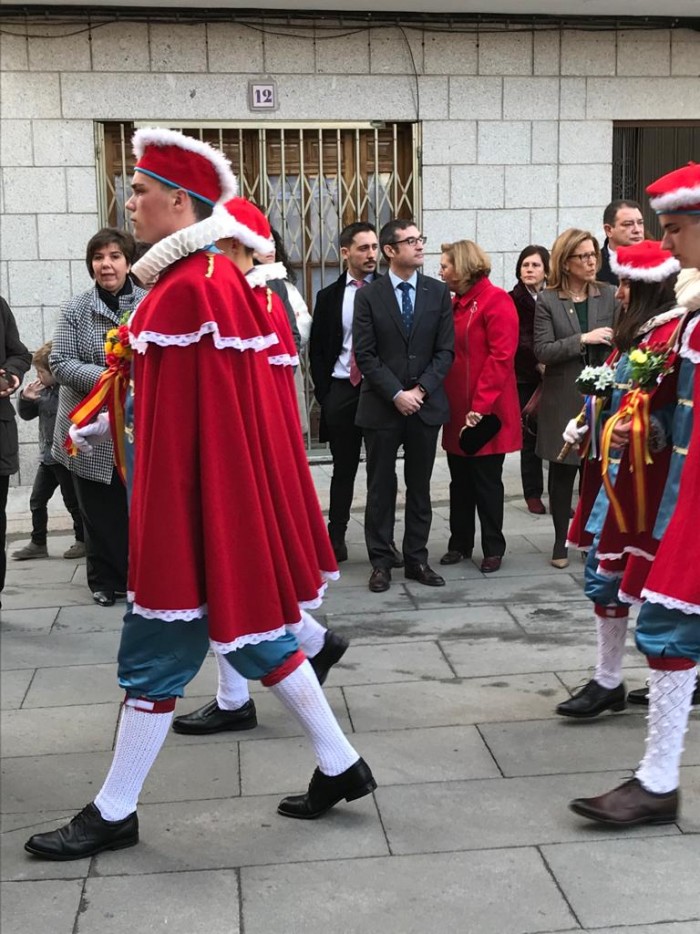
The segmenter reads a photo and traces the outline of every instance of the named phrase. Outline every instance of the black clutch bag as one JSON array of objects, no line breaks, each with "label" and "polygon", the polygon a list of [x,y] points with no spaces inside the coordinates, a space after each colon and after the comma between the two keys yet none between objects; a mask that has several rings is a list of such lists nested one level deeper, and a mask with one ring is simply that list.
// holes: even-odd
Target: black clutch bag
[{"label": "black clutch bag", "polygon": [[485,414],[476,426],[472,427],[464,426],[461,430],[459,436],[459,444],[461,449],[465,455],[475,455],[497,434],[501,427],[501,421],[497,415],[493,414]]}]

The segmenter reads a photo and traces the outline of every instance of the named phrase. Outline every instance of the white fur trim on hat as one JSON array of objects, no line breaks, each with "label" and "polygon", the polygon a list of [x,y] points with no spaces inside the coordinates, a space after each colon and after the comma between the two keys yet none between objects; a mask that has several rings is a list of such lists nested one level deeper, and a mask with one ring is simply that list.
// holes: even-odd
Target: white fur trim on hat
[{"label": "white fur trim on hat", "polygon": [[219,199],[219,203],[227,201],[236,196],[238,192],[238,185],[229,160],[225,157],[223,153],[207,143],[185,135],[177,131],[158,127],[149,127],[136,130],[132,138],[132,147],[137,160],[141,159],[147,146],[152,145],[160,147],[173,146],[199,154],[208,160],[215,167],[221,186],[221,195]]},{"label": "white fur trim on hat", "polygon": [[259,253],[266,255],[271,252],[271,246],[268,239],[255,233],[248,227],[239,221],[233,216],[227,213],[228,221],[223,221],[225,232],[221,234],[221,238],[234,238]]},{"label": "white fur trim on hat", "polygon": [[700,185],[691,187],[683,187],[659,196],[650,198],[650,206],[658,213],[672,212],[678,208],[685,208],[696,207],[700,210]]},{"label": "white fur trim on hat", "polygon": [[614,256],[610,255],[610,268],[619,278],[650,283],[655,282],[660,282],[679,272],[681,268],[677,259],[670,257],[659,265],[650,267],[640,267],[620,264]]}]

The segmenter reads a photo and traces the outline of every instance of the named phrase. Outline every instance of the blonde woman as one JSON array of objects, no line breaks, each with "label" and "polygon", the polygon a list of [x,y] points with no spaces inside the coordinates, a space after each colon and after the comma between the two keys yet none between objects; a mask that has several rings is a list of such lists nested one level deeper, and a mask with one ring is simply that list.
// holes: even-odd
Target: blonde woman
[{"label": "blonde woman", "polygon": [[542,394],[538,415],[537,455],[549,463],[548,492],[555,537],[551,562],[554,567],[562,569],[568,566],[566,542],[574,484],[579,465],[579,454],[573,449],[561,464],[556,460],[562,447],[562,433],[568,421],[580,412],[583,399],[574,383],[584,365],[601,365],[610,353],[614,325],[619,306],[612,286],[595,280],[601,264],[600,247],[595,237],[588,231],[572,228],[559,235],[552,248],[548,287],[542,291],[537,302],[534,324],[534,352],[539,362],[545,365]]}]

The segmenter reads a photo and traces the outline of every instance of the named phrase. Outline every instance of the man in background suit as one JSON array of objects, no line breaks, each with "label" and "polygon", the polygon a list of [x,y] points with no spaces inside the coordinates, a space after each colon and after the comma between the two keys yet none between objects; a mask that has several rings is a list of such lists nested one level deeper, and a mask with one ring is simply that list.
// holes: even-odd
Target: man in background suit
[{"label": "man in background suit", "polygon": [[395,476],[397,450],[403,444],[406,499],[403,550],[405,577],[429,586],[443,586],[445,581],[428,566],[427,544],[432,518],[430,483],[440,425],[449,420],[449,407],[442,383],[454,359],[454,331],[449,291],[443,283],[418,273],[424,262],[423,247],[425,240],[412,220],[392,220],[380,230],[380,248],[390,267],[387,275],[361,290],[356,299],[353,332],[355,359],[363,376],[356,420],[366,439],[368,492],[365,516],[365,537],[372,570],[368,588],[373,592],[387,591],[391,581],[393,527],[396,497]]},{"label": "man in background suit", "polygon": [[[317,295],[309,344],[309,358],[315,396],[321,407],[320,441],[329,441],[333,464],[333,474],[331,479],[328,529],[337,562],[347,561],[348,553],[345,538],[353,497],[355,479],[361,455],[362,431],[355,423],[360,391],[361,375],[354,360],[352,342],[352,329],[356,294],[375,279],[378,254],[378,242],[375,227],[367,222],[354,222],[341,231],[339,241],[341,257],[347,268],[335,282],[321,290]],[[393,566],[402,566],[401,556],[395,552]]]},{"label": "man in background suit", "polygon": [[598,272],[597,279],[616,286],[619,284],[619,279],[612,271],[610,264],[611,253],[615,254],[619,246],[628,246],[642,241],[645,236],[643,215],[639,203],[632,200],[621,199],[612,201],[605,209],[603,217],[603,224],[605,235],[605,239],[601,252],[601,268]]}]

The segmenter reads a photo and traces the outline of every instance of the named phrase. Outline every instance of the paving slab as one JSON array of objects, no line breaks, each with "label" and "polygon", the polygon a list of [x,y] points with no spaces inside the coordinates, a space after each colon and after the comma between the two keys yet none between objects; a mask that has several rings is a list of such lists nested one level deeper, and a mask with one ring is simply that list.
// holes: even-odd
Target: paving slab
[{"label": "paving slab", "polygon": [[458,677],[468,677],[550,671],[554,672],[560,669],[578,668],[595,660],[596,633],[564,633],[553,635],[526,634],[519,627],[513,632],[490,638],[483,636],[478,638],[440,639],[440,645]]},{"label": "paving slab", "polygon": [[[90,859],[64,862],[40,860],[31,856],[24,851],[24,844],[33,834],[51,831],[64,824],[74,816],[74,811],[70,810],[59,812],[51,811],[12,815],[5,822],[8,826],[0,837],[0,876],[3,881],[58,880],[85,879],[90,869]],[[42,929],[33,927],[29,907],[25,903],[23,921],[26,926],[22,932],[38,930],[53,931],[50,926]]]},{"label": "paving slab", "polygon": [[[43,882],[13,882],[3,884],[3,891],[1,913],[3,934],[28,934],[28,930],[37,931],[49,931],[53,934],[74,934],[75,919],[80,905],[82,886],[80,881],[67,882],[45,881]],[[31,930],[27,925],[27,913],[31,916]]]},{"label": "paving slab", "polygon": [[238,873],[229,870],[209,872],[153,873],[137,878],[89,878],[85,886],[83,905],[73,934],[123,934],[128,931],[138,934],[142,932],[166,932],[170,934],[236,934],[240,931],[239,918]]},{"label": "paving slab", "polygon": [[[235,798],[224,801],[175,803],[144,805],[139,809],[141,842],[136,848],[97,855],[93,872],[98,876],[170,872],[189,870],[228,869],[250,865],[356,858],[389,854],[388,847],[372,796],[335,808],[322,821],[292,821],[276,814],[280,796]],[[314,768],[310,762],[307,779],[299,793],[306,785]]]},{"label": "paving slab", "polygon": [[241,870],[246,934],[327,934],[331,932],[358,934],[381,930],[382,934],[424,934],[429,931],[489,934],[535,934],[559,928],[575,928],[575,921],[535,849],[457,854],[446,856],[370,859],[321,863],[310,866],[291,865]]},{"label": "paving slab", "polygon": [[[680,771],[681,802],[680,817],[677,824],[684,833],[700,835],[700,768],[688,765],[682,767]],[[684,754],[683,761],[685,762],[688,757]],[[700,836],[698,836],[698,844],[700,847]]]},{"label": "paving slab", "polygon": [[[505,776],[538,775],[626,769],[634,769],[644,754],[644,742],[646,731],[644,708],[630,708],[625,713],[615,714],[606,713],[591,721],[577,721],[561,717],[544,722],[481,724],[480,731]],[[686,748],[683,761],[687,765],[700,765],[700,719],[691,721],[686,738]]]},{"label": "paving slab", "polygon": [[7,609],[3,607],[1,614],[1,622],[3,633],[41,632],[45,633],[49,632],[60,610],[58,606],[54,607],[44,607],[37,609]]},{"label": "paving slab", "polygon": [[348,687],[344,689],[354,727],[359,732],[374,730],[398,730],[419,727],[462,725],[486,722],[552,718],[552,698],[561,693],[560,684],[554,675],[544,673],[481,679],[413,682],[390,685],[373,685],[369,691],[359,687]]},{"label": "paving slab", "polygon": [[[380,786],[411,783],[438,782],[500,776],[499,770],[477,729],[473,725],[387,732],[353,734],[350,741],[369,764]],[[309,762],[308,745],[303,740],[290,739],[241,744],[241,778],[243,794],[283,794],[303,784],[308,772]]]},{"label": "paving slab", "polygon": [[508,604],[514,617],[524,630],[533,634],[556,634],[582,631],[595,634],[596,629],[592,603],[582,598],[579,590],[573,599],[564,602],[543,602],[537,605],[524,605],[516,600]]},{"label": "paving slab", "polygon": [[[649,925],[636,925],[620,927],[588,928],[575,928],[576,934],[698,934],[700,927],[697,920],[685,922],[673,922]],[[552,932],[552,934],[572,934],[571,929],[564,931]]]},{"label": "paving slab", "polygon": [[119,705],[115,703],[65,708],[52,708],[12,710],[2,713],[2,756],[6,758],[33,755],[51,755],[55,753],[82,752],[111,749],[119,713]]},{"label": "paving slab", "polygon": [[[548,843],[590,840],[604,832],[606,837],[632,835],[637,839],[647,835],[675,836],[680,833],[676,825],[665,825],[634,830],[615,830],[595,828],[568,812],[568,801],[586,793],[591,784],[590,776],[566,775],[553,777],[504,778],[431,784],[379,787],[375,794],[392,852],[396,854],[439,852],[539,845]],[[605,775],[602,779],[602,786],[614,787],[616,781]],[[595,779],[600,787],[602,777],[598,774]]]},{"label": "paving slab", "polygon": [[75,665],[77,660],[86,665],[98,663],[116,663],[119,640],[119,631],[92,634],[89,639],[77,634],[60,634],[60,638],[53,634],[42,634],[14,633],[0,634],[0,666],[3,670],[48,667],[61,667]]},{"label": "paving slab", "polygon": [[[7,567],[6,584],[7,592],[11,589],[15,590],[26,591],[34,587],[43,587],[53,584],[66,584],[71,582],[75,574],[76,566],[74,562],[53,558],[36,559],[25,561],[13,561],[10,557]],[[15,549],[11,546],[10,553]]]},{"label": "paving slab", "polygon": [[121,631],[125,609],[125,604],[120,602],[111,607],[100,607],[93,602],[89,604],[62,608],[56,618],[53,629],[54,633],[90,633],[116,630]]},{"label": "paving slab", "polygon": [[[357,584],[343,588],[329,587],[326,598],[323,604],[323,612],[330,619],[342,614],[359,615],[370,617],[376,613],[388,610],[407,609],[415,609],[415,604],[409,595],[406,587],[402,580],[402,572],[398,571],[394,575],[401,574],[400,578],[396,577],[389,591],[382,593],[372,594],[368,591],[366,583],[362,586]],[[366,572],[366,578],[369,578],[370,568]]]},{"label": "paving slab", "polygon": [[35,673],[33,669],[22,669],[24,670],[10,671],[3,672],[0,678],[0,710],[6,710],[17,709],[21,706]]},{"label": "paving slab", "polygon": [[434,608],[408,608],[404,610],[378,612],[361,618],[357,615],[341,615],[328,618],[328,626],[349,638],[354,646],[368,642],[375,644],[386,641],[424,638],[434,636],[445,638],[508,634],[517,635],[523,632],[505,606],[476,604]]},{"label": "paving slab", "polygon": [[67,583],[47,584],[34,583],[20,586],[16,583],[8,582],[2,594],[3,614],[6,610],[53,607],[58,605],[63,606],[79,605],[84,604],[89,596],[83,587]]},{"label": "paving slab", "polygon": [[65,707],[120,702],[124,695],[117,682],[117,666],[116,660],[110,663],[90,665],[73,665],[62,667],[46,667],[38,669],[22,706],[24,709],[54,707]]},{"label": "paving slab", "polygon": [[500,577],[499,574],[481,575],[483,579],[479,582],[457,581],[442,588],[429,588],[410,582],[406,584],[407,590],[420,609],[478,602],[518,604],[540,604],[550,602],[569,602],[581,597],[581,582],[570,574],[557,574],[530,574],[519,577]]},{"label": "paving slab", "polygon": [[590,843],[564,843],[560,845],[543,847],[542,852],[555,877],[581,924],[593,928],[626,924],[650,924],[673,921],[695,921],[700,931],[700,902],[698,898],[698,880],[700,876],[700,839],[694,835],[682,835],[661,839],[635,834],[632,839]]},{"label": "paving slab", "polygon": [[426,641],[402,642],[395,641],[391,645],[379,644],[373,646],[351,645],[339,663],[333,667],[331,676],[333,686],[389,683],[409,680],[451,678],[454,672],[436,642]]}]

